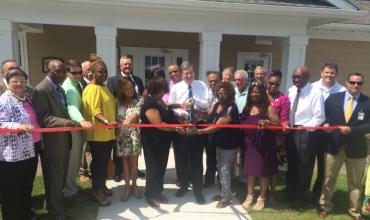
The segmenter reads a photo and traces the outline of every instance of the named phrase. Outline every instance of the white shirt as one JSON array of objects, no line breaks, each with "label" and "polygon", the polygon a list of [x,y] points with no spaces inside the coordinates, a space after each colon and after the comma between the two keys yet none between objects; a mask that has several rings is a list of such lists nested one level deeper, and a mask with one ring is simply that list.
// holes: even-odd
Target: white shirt
[{"label": "white shirt", "polygon": [[[194,109],[200,111],[204,112],[208,110],[209,108],[209,103],[210,97],[208,88],[206,84],[202,81],[197,80],[193,80],[191,84],[193,96],[194,105]],[[189,85],[184,81],[181,81],[173,86],[170,91],[170,93],[168,103],[171,104],[180,104],[186,101],[189,97],[188,98],[189,92],[189,88],[188,90]],[[175,114],[178,116],[188,116],[188,112],[182,109],[176,108],[178,109],[174,109]]]},{"label": "white shirt", "polygon": [[2,78],[3,81],[7,88],[8,88],[8,84],[5,78]]},{"label": "white shirt", "polygon": [[[318,126],[322,124],[325,120],[324,100],[320,90],[318,88],[314,87],[308,82],[301,90],[299,99],[295,116],[294,125],[311,126]],[[293,86],[288,90],[288,94],[291,104],[291,111],[294,101],[297,94],[297,86]]]},{"label": "white shirt", "polygon": [[330,94],[346,91],[346,88],[340,84],[336,81],[335,82],[331,87],[329,87],[325,86],[322,82],[322,79],[319,80],[315,82],[311,85],[319,89],[322,93],[324,100],[324,101],[328,98]]},{"label": "white shirt", "polygon": [[243,92],[239,92],[239,90],[236,86],[235,88],[235,104],[237,105],[239,114],[243,112],[245,105],[246,107],[247,101],[248,89],[249,89],[247,86]]}]

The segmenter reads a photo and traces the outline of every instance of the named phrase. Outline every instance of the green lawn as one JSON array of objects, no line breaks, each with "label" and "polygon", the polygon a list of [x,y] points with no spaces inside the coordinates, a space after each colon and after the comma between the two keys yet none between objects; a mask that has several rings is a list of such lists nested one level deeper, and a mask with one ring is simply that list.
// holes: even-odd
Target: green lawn
[{"label": "green lawn", "polygon": [[[283,190],[285,186],[283,176],[284,178],[285,173],[280,173],[278,183],[276,195],[276,204],[272,207],[268,207],[259,212],[253,212],[250,210],[248,210],[253,220],[308,220],[321,219],[317,214],[316,210],[316,205],[307,202],[307,206],[300,210],[295,210],[289,209],[289,205],[287,202],[283,202],[284,195]],[[347,186],[347,182],[346,175],[342,174],[337,178],[336,191],[333,200],[334,208],[334,212],[329,216],[324,219],[332,220],[346,220],[351,219],[347,213],[348,199]],[[246,199],[246,193],[245,186],[240,185],[237,181],[232,184],[233,189],[236,193],[236,197],[241,203]]]},{"label": "green lawn", "polygon": [[[88,200],[88,201],[80,203],[71,203],[65,202],[65,206],[67,214],[76,218],[76,220],[91,220],[96,219],[97,214],[99,206],[97,204],[93,199]],[[34,210],[37,214],[39,216],[38,219],[42,220],[46,219],[46,211],[44,208],[44,203],[45,197],[43,180],[43,176],[36,176],[33,189],[32,196],[32,206]],[[81,189],[81,192],[86,195],[91,197],[91,181],[82,183],[80,182],[78,183]],[[0,211],[0,220],[2,220],[1,213]]]}]

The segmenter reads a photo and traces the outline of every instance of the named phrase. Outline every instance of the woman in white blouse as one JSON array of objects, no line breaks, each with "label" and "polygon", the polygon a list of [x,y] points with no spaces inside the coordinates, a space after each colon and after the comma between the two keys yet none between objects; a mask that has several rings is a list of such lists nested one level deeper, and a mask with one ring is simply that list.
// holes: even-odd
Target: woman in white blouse
[{"label": "woman in white blouse", "polygon": [[[2,216],[4,220],[11,220],[30,219],[31,194],[33,182],[37,165],[37,160],[35,154],[33,137],[32,132],[37,123],[31,102],[26,92],[27,88],[27,83],[28,75],[22,70],[17,68],[9,71],[6,77],[8,88],[0,98],[0,128],[18,129],[18,133],[0,133],[0,174],[1,178],[0,185],[0,189]],[[41,141],[41,135],[37,138]]]}]

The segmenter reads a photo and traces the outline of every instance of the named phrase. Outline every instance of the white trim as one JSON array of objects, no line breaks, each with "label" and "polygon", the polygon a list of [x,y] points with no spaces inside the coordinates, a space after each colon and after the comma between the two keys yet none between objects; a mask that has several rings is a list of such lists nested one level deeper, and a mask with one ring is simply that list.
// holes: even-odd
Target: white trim
[{"label": "white trim", "polygon": [[29,71],[29,67],[28,50],[27,33],[23,28],[22,30],[18,32],[19,43],[20,53],[20,63],[22,68],[29,76],[29,82],[30,82],[32,77]]},{"label": "white trim", "polygon": [[310,29],[317,30],[339,30],[356,31],[369,31],[370,33],[370,25],[357,24],[343,23],[329,23],[331,24],[326,24],[314,27],[313,27]]},{"label": "white trim", "polygon": [[[260,59],[261,61],[266,62],[267,62],[266,67],[264,64],[263,67],[267,70],[271,70],[272,66],[272,64],[273,54],[270,52],[237,52],[237,69],[244,69],[243,65],[242,67],[243,61],[246,57],[256,57]],[[261,56],[266,55],[268,56],[265,58]]]},{"label": "white trim", "polygon": [[308,31],[308,35],[310,39],[315,39],[334,40],[338,40],[357,41],[370,42],[370,32],[357,31],[339,30],[319,30],[309,29]]}]

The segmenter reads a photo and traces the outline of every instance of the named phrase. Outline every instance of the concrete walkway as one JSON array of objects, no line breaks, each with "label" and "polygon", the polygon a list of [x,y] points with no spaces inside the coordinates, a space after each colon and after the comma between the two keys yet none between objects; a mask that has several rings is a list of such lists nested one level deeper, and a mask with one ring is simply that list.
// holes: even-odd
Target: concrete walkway
[{"label": "concrete walkway", "polygon": [[[249,220],[251,218],[236,199],[233,200],[233,204],[223,209],[219,209],[215,208],[217,202],[212,201],[211,198],[219,193],[218,187],[216,186],[205,189],[203,192],[206,199],[206,205],[197,205],[191,189],[183,198],[176,198],[174,195],[177,189],[175,182],[176,179],[173,153],[171,148],[165,179],[165,184],[163,193],[169,200],[169,204],[161,204],[160,209],[155,209],[148,206],[144,199],[136,199],[135,197],[131,197],[127,202],[121,202],[119,199],[123,191],[123,181],[117,183],[112,180],[107,181],[107,186],[113,190],[114,194],[110,199],[112,203],[112,205],[108,207],[103,207],[99,208],[97,219],[113,220],[131,219],[129,220],[140,219],[176,220],[183,219],[192,220],[201,219],[224,220]],[[139,158],[139,168],[142,170],[146,168],[142,154]],[[138,184],[144,193],[145,187],[145,178],[143,179],[138,179]]]}]

